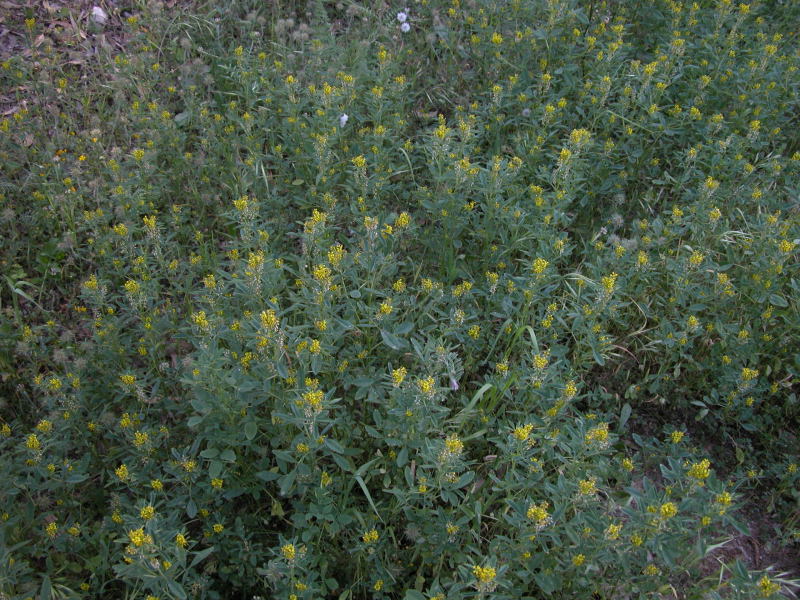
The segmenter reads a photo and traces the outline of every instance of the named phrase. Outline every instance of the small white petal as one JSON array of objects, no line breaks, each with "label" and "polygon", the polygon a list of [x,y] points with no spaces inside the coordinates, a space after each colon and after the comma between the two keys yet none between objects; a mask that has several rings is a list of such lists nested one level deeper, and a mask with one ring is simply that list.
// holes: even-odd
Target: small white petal
[{"label": "small white petal", "polygon": [[400,28],[403,33],[410,31],[410,24],[406,22],[403,22]]},{"label": "small white petal", "polygon": [[398,12],[396,16],[397,20],[401,23],[405,23],[407,19],[407,13],[402,11]]},{"label": "small white petal", "polygon": [[339,124],[342,129],[346,124],[349,118],[347,114],[342,114],[339,118]]},{"label": "small white petal", "polygon": [[98,6],[94,6],[92,9],[92,17],[95,23],[100,24],[98,25],[103,25],[107,22],[108,16],[104,9]]}]

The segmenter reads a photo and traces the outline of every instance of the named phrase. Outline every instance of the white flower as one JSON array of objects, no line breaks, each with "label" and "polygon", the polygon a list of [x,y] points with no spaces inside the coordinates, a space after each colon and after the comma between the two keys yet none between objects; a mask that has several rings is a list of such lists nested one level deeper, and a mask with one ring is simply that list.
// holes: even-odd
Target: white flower
[{"label": "white flower", "polygon": [[400,28],[403,33],[405,33],[409,31],[411,27],[410,28],[410,24],[406,22],[405,22],[401,24]]},{"label": "white flower", "polygon": [[108,16],[104,9],[98,6],[94,6],[92,9],[92,17],[95,23],[99,25],[103,25],[108,21]]},{"label": "white flower", "polygon": [[343,128],[346,124],[349,118],[347,114],[343,113],[339,118],[339,124],[340,128]]},{"label": "white flower", "polygon": [[405,23],[407,20],[408,16],[406,12],[404,11],[400,11],[402,12],[398,12],[396,16],[397,20],[401,23]]}]

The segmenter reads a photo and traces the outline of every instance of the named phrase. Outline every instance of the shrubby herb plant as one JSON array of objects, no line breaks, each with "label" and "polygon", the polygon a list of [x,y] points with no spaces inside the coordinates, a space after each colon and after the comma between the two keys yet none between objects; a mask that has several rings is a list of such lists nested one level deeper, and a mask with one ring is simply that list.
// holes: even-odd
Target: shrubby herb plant
[{"label": "shrubby herb plant", "polygon": [[[784,554],[798,550],[798,242],[797,182],[798,7],[791,3],[679,2],[621,3],[551,0],[545,3],[424,0],[405,6],[314,3],[178,8],[145,1],[100,23],[76,23],[84,37],[36,12],[20,22],[26,50],[0,64],[11,107],[0,121],[3,220],[2,385],[0,412],[0,598],[404,598],[779,598],[795,593],[797,574],[720,551],[732,537],[748,531],[749,506],[767,507]],[[70,42],[86,50],[94,52],[80,67],[67,60]]]}]

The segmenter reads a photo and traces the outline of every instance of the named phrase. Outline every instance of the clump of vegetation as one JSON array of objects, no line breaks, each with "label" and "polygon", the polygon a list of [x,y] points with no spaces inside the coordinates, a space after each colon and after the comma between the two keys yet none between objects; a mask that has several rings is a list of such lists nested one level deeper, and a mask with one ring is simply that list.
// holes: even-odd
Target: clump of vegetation
[{"label": "clump of vegetation", "polygon": [[800,541],[797,377],[800,366],[798,177],[799,173],[797,3],[653,2],[422,0],[406,7],[319,2],[177,7],[147,1],[100,21],[31,13],[18,22],[26,50],[0,62],[8,109],[0,122],[2,239],[0,461],[0,598],[395,598],[407,600],[477,598],[776,598],[794,593],[799,575],[725,551],[725,543],[748,528],[748,506],[768,512],[773,556],[797,554]]}]

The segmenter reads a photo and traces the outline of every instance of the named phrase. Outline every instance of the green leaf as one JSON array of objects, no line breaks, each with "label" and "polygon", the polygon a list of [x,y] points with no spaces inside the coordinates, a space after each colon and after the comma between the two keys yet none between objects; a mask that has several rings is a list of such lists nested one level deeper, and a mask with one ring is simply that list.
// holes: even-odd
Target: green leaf
[{"label": "green leaf", "polygon": [[605,365],[605,361],[603,357],[599,354],[595,348],[592,348],[592,352],[594,360],[601,366]]},{"label": "green leaf", "polygon": [[281,495],[288,495],[294,484],[296,479],[296,471],[291,471],[282,477],[278,480],[280,488],[279,489]]},{"label": "green leaf", "polygon": [[49,576],[45,573],[41,586],[39,596],[40,600],[51,600],[52,596],[52,585]]},{"label": "green leaf", "polygon": [[256,423],[252,421],[248,421],[244,426],[244,430],[245,436],[248,440],[254,439],[257,433],[257,428]]},{"label": "green leaf", "polygon": [[275,363],[275,367],[277,371],[281,378],[285,379],[289,377],[288,369],[286,363],[282,360],[277,360]]},{"label": "green leaf", "polygon": [[266,482],[273,481],[279,478],[280,474],[276,472],[270,471],[260,471],[255,474],[256,477]]},{"label": "green leaf", "polygon": [[190,569],[199,563],[207,557],[215,550],[215,546],[210,547],[205,549],[195,554],[192,561],[189,566]]},{"label": "green leaf", "polygon": [[410,589],[406,591],[403,600],[426,600],[426,596],[419,591],[414,589]]},{"label": "green leaf", "polygon": [[405,335],[412,331],[413,327],[413,323],[407,321],[398,326],[395,330],[396,335]]},{"label": "green leaf", "polygon": [[183,587],[176,581],[172,579],[168,579],[167,586],[172,595],[179,600],[184,600],[187,596],[185,591]]},{"label": "green leaf", "polygon": [[198,455],[202,458],[209,459],[213,459],[219,457],[219,449],[212,447],[204,450]]},{"label": "green leaf", "polygon": [[224,461],[231,462],[236,462],[236,456],[235,452],[231,449],[225,449],[220,455],[220,459]]},{"label": "green leaf", "polygon": [[355,475],[355,479],[361,488],[367,498],[370,505],[378,518],[383,522],[383,520],[378,511],[374,503],[370,493],[364,482],[363,478],[359,475]]},{"label": "green leaf", "polygon": [[470,483],[475,479],[475,471],[467,471],[461,475],[458,481],[456,482],[455,487],[459,489],[464,487]]},{"label": "green leaf", "polygon": [[618,431],[623,432],[631,413],[632,409],[629,403],[625,403],[621,411],[619,423],[618,427]]},{"label": "green leaf", "polygon": [[383,342],[390,348],[397,351],[400,351],[408,347],[408,343],[403,339],[385,330],[381,329],[380,331]]},{"label": "green leaf", "polygon": [[341,454],[345,453],[345,449],[337,440],[330,438],[325,438],[324,444],[331,450],[336,453]]},{"label": "green leaf", "polygon": [[772,294],[769,296],[769,300],[772,305],[783,308],[788,307],[789,303],[783,296],[776,294]]},{"label": "green leaf", "polygon": [[489,389],[493,388],[493,384],[489,383],[485,383],[474,395],[468,405],[464,407],[461,411],[451,418],[449,421],[456,424],[460,423],[466,419],[473,411],[475,406]]}]

